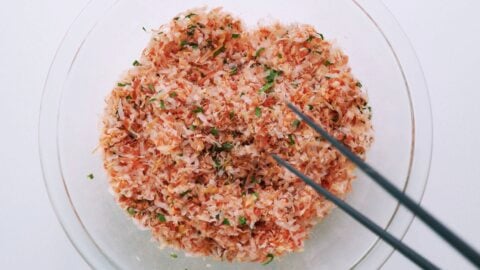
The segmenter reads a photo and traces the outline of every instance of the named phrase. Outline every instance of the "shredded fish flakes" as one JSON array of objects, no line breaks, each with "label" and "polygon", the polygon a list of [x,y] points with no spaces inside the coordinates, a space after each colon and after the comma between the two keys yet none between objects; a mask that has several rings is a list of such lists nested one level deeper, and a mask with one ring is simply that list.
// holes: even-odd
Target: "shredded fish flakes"
[{"label": "shredded fish flakes", "polygon": [[174,18],[169,24],[152,31],[152,38],[141,56],[119,82],[107,99],[101,138],[105,167],[118,204],[141,226],[151,230],[153,237],[163,244],[182,249],[191,254],[210,256],[221,260],[267,262],[286,253],[301,250],[312,227],[330,212],[332,205],[297,178],[276,164],[269,154],[276,153],[342,199],[351,189],[354,166],[288,109],[284,101],[292,102],[362,158],[373,141],[370,108],[360,82],[354,78],[348,65],[348,57],[308,25],[264,25],[248,31],[240,20],[218,8],[190,10]]}]

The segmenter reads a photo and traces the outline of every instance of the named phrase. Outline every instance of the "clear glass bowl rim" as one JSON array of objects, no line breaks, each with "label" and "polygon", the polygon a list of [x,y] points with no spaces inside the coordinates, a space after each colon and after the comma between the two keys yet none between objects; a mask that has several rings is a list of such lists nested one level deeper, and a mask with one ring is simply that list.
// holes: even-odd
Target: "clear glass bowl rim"
[{"label": "clear glass bowl rim", "polygon": [[[75,59],[78,46],[84,36],[93,29],[100,15],[109,9],[120,0],[108,0],[96,1],[90,0],[77,16],[67,31],[56,52],[48,73],[44,86],[39,116],[38,139],[43,178],[50,201],[57,217],[68,238],[85,261],[93,268],[110,269],[116,268],[113,263],[92,240],[75,211],[68,194],[68,190],[59,171],[57,150],[56,136],[48,136],[56,131],[56,125],[64,78]],[[408,91],[412,112],[413,130],[413,144],[410,171],[404,189],[411,197],[420,203],[427,185],[432,153],[433,132],[430,102],[428,91],[422,70],[415,53],[408,39],[389,10],[378,0],[351,0],[372,21],[383,36],[390,47],[401,70]],[[378,240],[352,268],[370,268],[374,266],[379,269],[390,257],[394,250],[382,241]],[[386,229],[402,240],[414,219],[413,215],[398,205]],[[419,179],[418,181],[407,181],[412,178]]]}]

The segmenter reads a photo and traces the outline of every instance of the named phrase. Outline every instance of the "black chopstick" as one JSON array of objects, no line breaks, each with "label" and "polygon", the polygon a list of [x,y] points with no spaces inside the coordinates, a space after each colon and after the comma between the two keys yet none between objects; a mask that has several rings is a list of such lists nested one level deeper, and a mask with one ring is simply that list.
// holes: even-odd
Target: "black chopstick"
[{"label": "black chopstick", "polygon": [[480,268],[480,254],[473,249],[473,248],[434,217],[428,212],[409,197],[397,188],[388,180],[359,157],[352,152],[345,146],[327,133],[323,128],[313,122],[309,117],[305,115],[291,103],[287,103],[287,106],[305,122],[334,146],[339,151],[369,176],[378,184],[405,206],[421,220],[453,247],[473,264]]},{"label": "black chopstick", "polygon": [[337,197],[321,186],[317,184],[311,179],[296,169],[288,163],[273,153],[272,156],[279,164],[287,169],[301,179],[308,185],[312,187],[315,191],[329,200],[343,210],[353,218],[377,235],[419,266],[424,269],[439,269],[439,268],[422,256],[376,224],[371,220],[356,210],[347,203]]}]

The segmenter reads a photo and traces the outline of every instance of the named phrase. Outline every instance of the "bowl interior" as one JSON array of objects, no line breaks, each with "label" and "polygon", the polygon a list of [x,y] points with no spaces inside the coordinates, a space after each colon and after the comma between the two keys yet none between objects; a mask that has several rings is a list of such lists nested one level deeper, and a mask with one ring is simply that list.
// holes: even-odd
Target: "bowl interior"
[{"label": "bowl interior", "polygon": [[[163,1],[147,0],[141,1],[116,1],[98,20],[96,24],[77,46],[75,56],[63,85],[61,102],[59,106],[56,136],[58,148],[58,159],[66,191],[79,220],[91,239],[114,266],[123,269],[205,269],[208,265],[215,269],[291,269],[295,266],[300,266],[304,269],[346,269],[356,264],[377,241],[376,237],[339,210],[336,210],[314,229],[303,252],[290,254],[266,266],[258,264],[217,262],[207,258],[190,257],[182,252],[167,248],[162,250],[151,239],[149,231],[140,231],[126,214],[117,206],[108,190],[107,178],[102,166],[101,154],[92,152],[97,147],[100,130],[100,121],[105,104],[104,100],[121,74],[130,67],[133,60],[138,58],[150,37],[142,28],[151,29],[166,23],[178,13],[190,8],[204,6],[212,7],[223,6],[225,10],[243,19],[248,27],[255,27],[259,20],[266,23],[278,20],[284,23],[304,23],[311,24],[328,39],[334,41],[349,57],[353,73],[362,83],[368,94],[373,113],[373,123],[375,131],[375,141],[368,155],[368,162],[394,181],[397,186],[403,189],[407,183],[412,159],[413,130],[413,112],[406,83],[392,50],[373,21],[354,2],[345,0],[263,1],[250,2],[240,1]],[[358,172],[358,178],[354,183],[352,192],[346,200],[385,228],[394,216],[398,204],[362,174]],[[88,180],[86,176],[92,172],[96,178]],[[175,260],[169,254],[173,252],[179,255]]]}]

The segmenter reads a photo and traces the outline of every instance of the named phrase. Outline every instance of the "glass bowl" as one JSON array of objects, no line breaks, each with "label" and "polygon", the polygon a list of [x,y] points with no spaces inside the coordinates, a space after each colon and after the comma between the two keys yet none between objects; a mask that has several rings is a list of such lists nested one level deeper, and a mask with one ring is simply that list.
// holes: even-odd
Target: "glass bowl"
[{"label": "glass bowl", "polygon": [[[190,257],[177,250],[178,258],[171,258],[169,248],[159,249],[148,231],[140,231],[128,216],[118,207],[109,191],[100,153],[95,153],[100,132],[100,120],[105,103],[105,98],[118,78],[140,54],[150,37],[142,28],[154,28],[166,23],[178,13],[190,8],[205,6],[212,7],[223,6],[225,10],[243,19],[248,26],[254,26],[260,20],[279,20],[284,23],[298,22],[312,24],[330,40],[334,41],[349,57],[353,73],[362,83],[368,94],[373,113],[375,141],[368,155],[368,162],[378,169],[414,199],[420,201],[427,181],[432,147],[431,115],[428,94],[421,69],[407,39],[386,8],[377,0],[368,0],[236,1],[156,1],[99,0],[90,2],[72,24],[56,54],[45,85],[39,120],[39,141],[44,180],[55,212],[69,238],[82,256],[93,268],[106,269],[291,269],[299,265],[303,269],[344,269],[349,268],[366,269],[379,268],[394,250],[338,209],[313,229],[303,252],[289,254],[265,266],[255,263],[231,263],[214,261],[210,258]],[[358,178],[353,185],[353,190],[347,199],[349,203],[395,235],[402,239],[414,217],[359,171]],[[86,178],[91,172],[94,176],[93,181]]]}]

